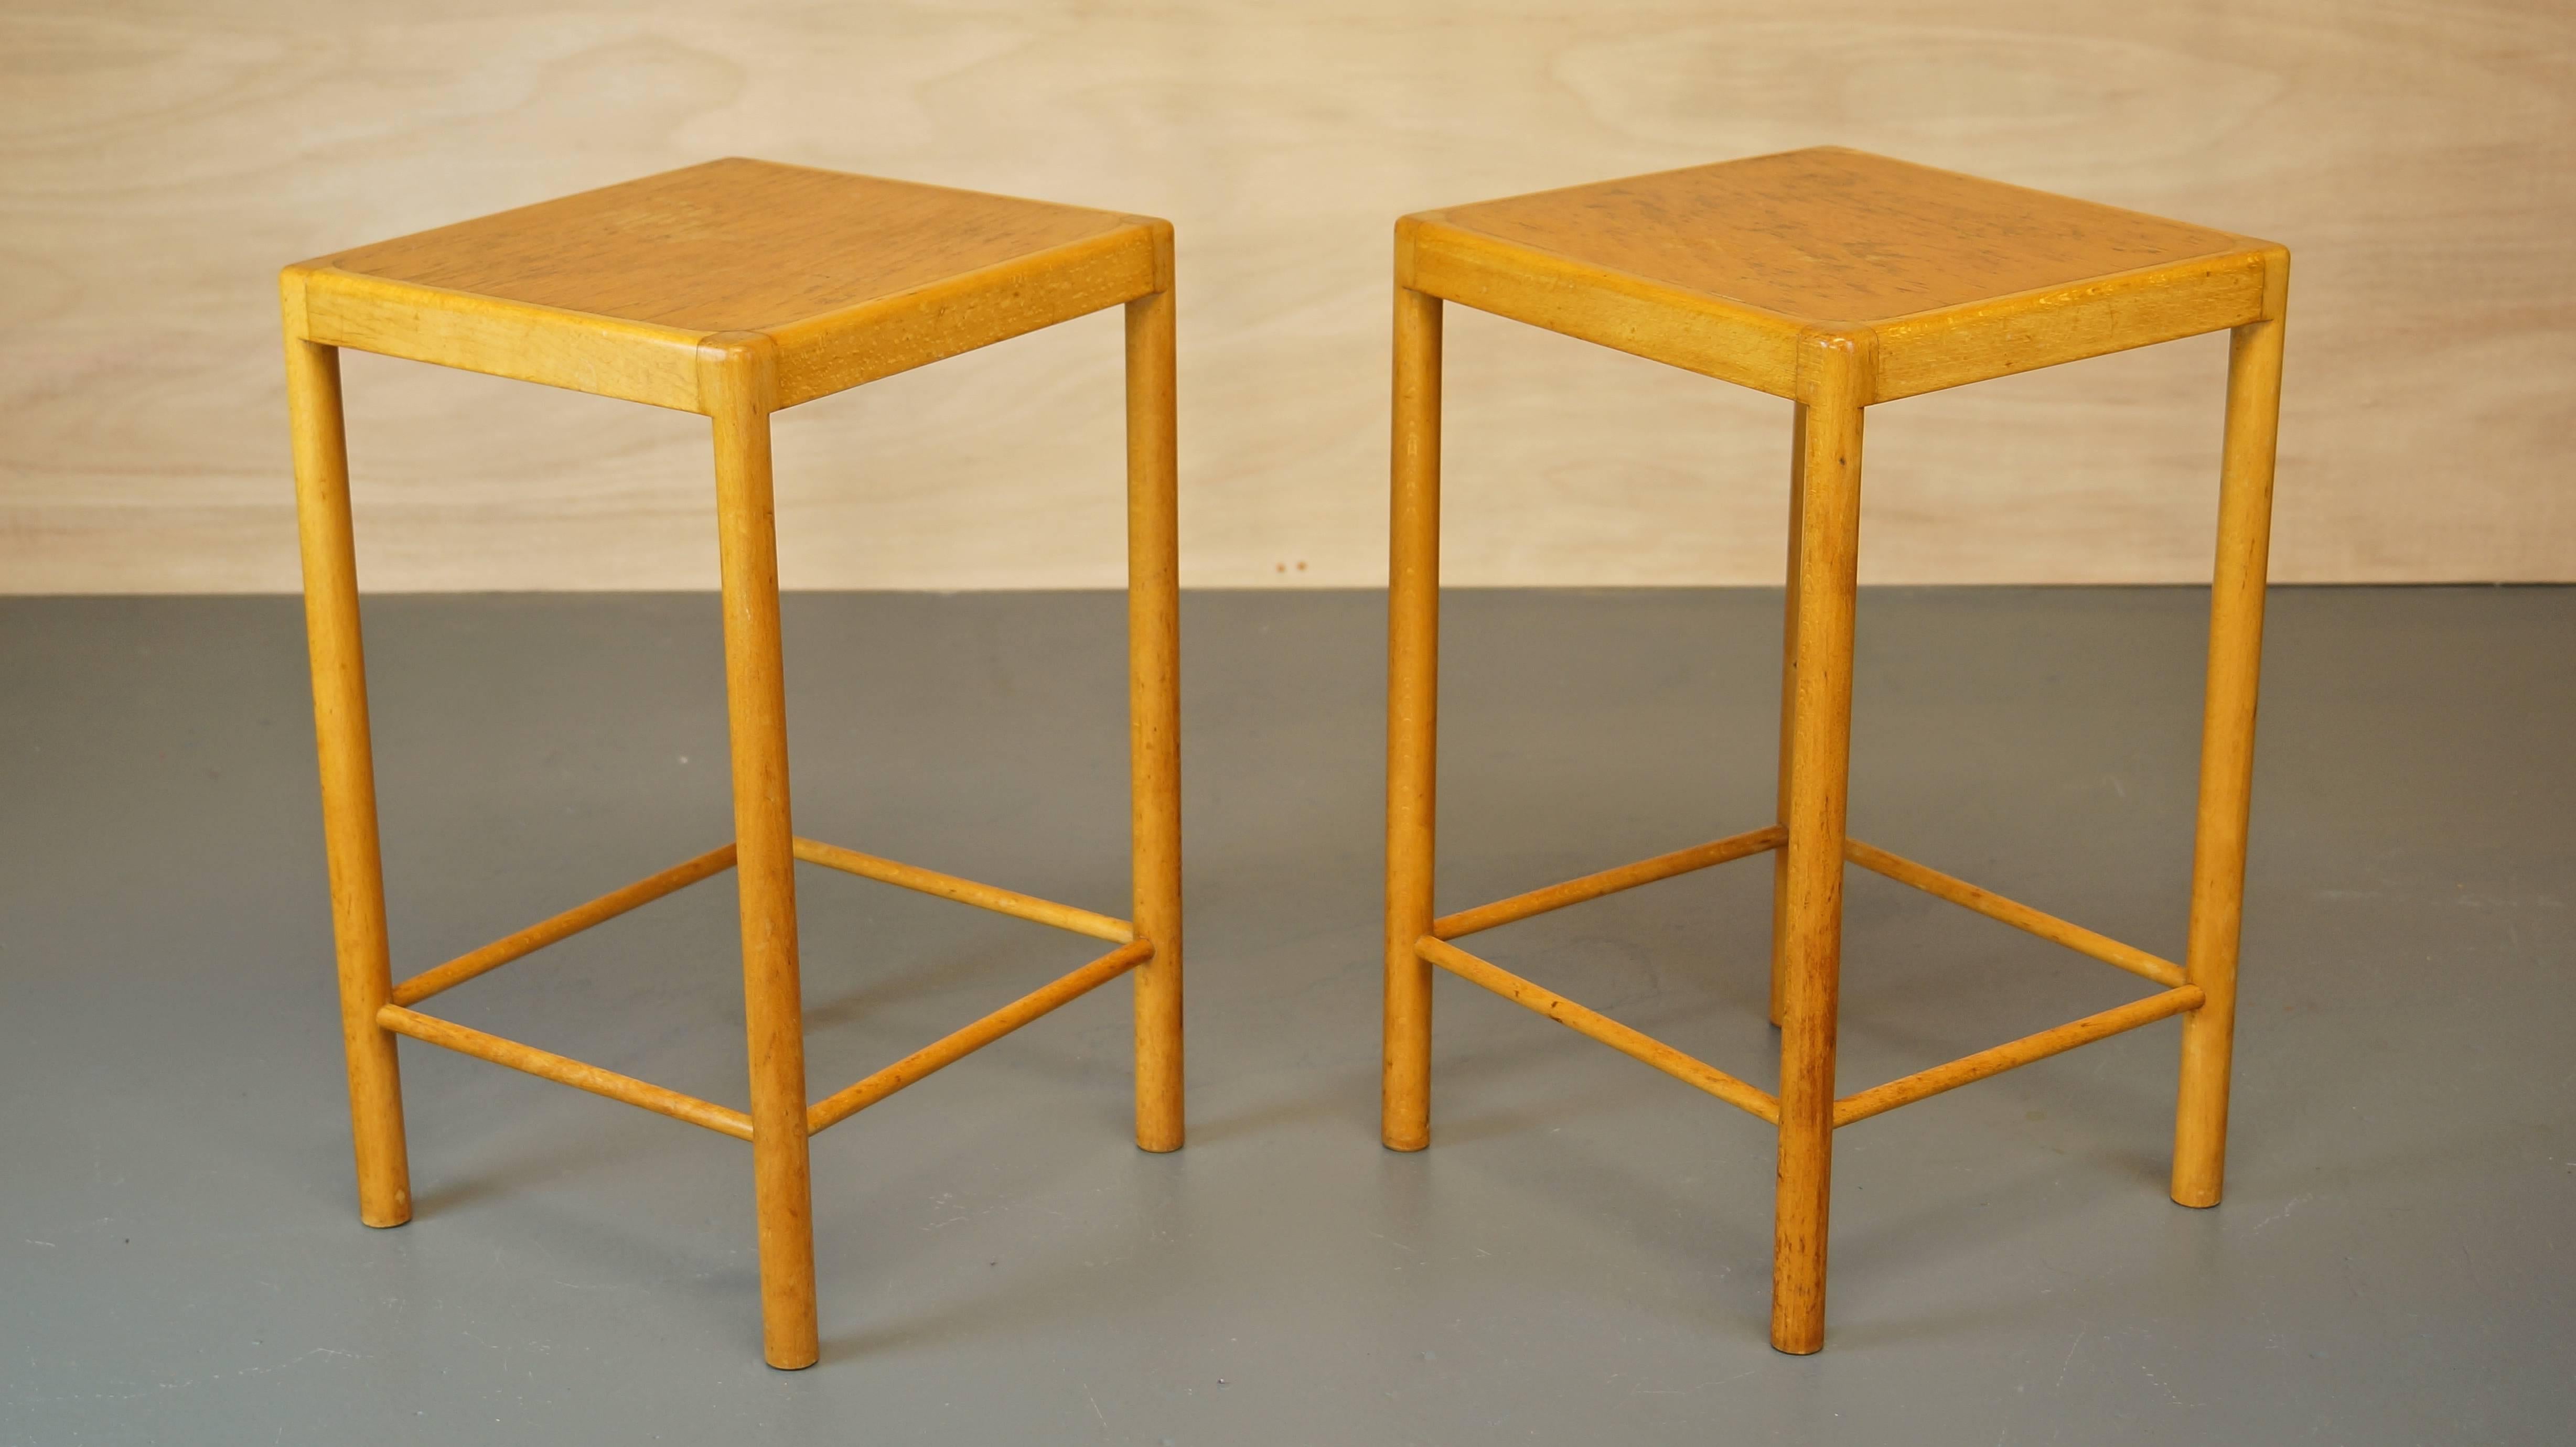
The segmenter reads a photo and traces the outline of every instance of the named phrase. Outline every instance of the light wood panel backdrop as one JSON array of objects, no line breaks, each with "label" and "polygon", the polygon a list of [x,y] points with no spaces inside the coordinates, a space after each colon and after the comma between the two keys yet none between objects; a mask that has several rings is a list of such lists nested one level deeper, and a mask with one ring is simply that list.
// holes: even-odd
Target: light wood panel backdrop
[{"label": "light wood panel backdrop", "polygon": [[[0,591],[286,590],[296,584],[273,275],[283,261],[719,155],[739,153],[1160,214],[1180,228],[1185,580],[1197,586],[1376,585],[1384,578],[1389,223],[1403,211],[1817,142],[1839,142],[2286,241],[2297,250],[2276,575],[2293,580],[2576,579],[2576,7],[2565,0],[2192,0],[1822,0],[1811,5],[1495,0],[1114,0],[753,6],[408,0],[11,4],[0,15],[0,275],[11,335],[0,370]],[[1468,313],[1451,323],[1449,576],[1460,583],[1617,585],[1768,582],[1780,567],[1788,405]],[[800,588],[1113,586],[1119,570],[1119,336],[1114,312],[788,413],[777,429],[786,582]],[[1877,581],[2185,580],[2207,577],[2225,347],[2213,338],[1891,405],[1873,413],[1864,576]],[[708,441],[699,419],[353,355],[347,373],[366,581],[386,589],[713,587]]]}]

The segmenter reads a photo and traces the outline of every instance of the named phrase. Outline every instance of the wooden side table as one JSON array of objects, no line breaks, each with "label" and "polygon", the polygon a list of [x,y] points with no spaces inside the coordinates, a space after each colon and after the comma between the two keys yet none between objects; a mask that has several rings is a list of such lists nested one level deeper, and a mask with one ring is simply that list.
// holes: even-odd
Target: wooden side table
[{"label": "wooden side table", "polygon": [[[1184,1140],[1177,682],[1177,567],[1172,228],[1161,220],[731,158],[291,265],[281,279],[307,617],[360,1207],[367,1225],[396,1226],[412,1213],[394,1037],[404,1034],[750,1141],[754,1160],[766,1361],[781,1369],[810,1366],[818,1353],[807,1138],[1122,973],[1135,972],[1137,1144],[1150,1151],[1177,1150]],[[343,346],[699,413],[712,420],[735,822],[733,842],[397,984],[390,975],[337,355]],[[771,412],[1117,304],[1126,307],[1133,922],[797,837],[791,829],[769,430]],[[749,1114],[433,1017],[414,1008],[441,991],[729,867],[739,882],[749,1061]],[[798,859],[1051,925],[1114,945],[1096,961],[823,1100],[807,1100],[793,869]]]},{"label": "wooden side table", "polygon": [[[1397,1151],[1427,1146],[1432,965],[1488,988],[1771,1122],[1779,1131],[1772,1344],[1806,1354],[1822,1347],[1831,1149],[1834,1129],[2033,1060],[2176,1014],[2184,1017],[2172,1198],[2189,1207],[2220,1199],[2288,256],[2267,242],[1836,148],[1817,148],[1411,215],[1396,225],[1386,955],[1382,1139]],[[2220,329],[2232,331],[2188,949],[2180,966],[1845,836],[1863,412],[1871,404]],[[1441,330],[1447,300],[1783,397],[1795,402],[1778,815],[1766,827],[1442,917],[1433,914]],[[1458,948],[1457,938],[1609,893],[1766,851],[1775,855],[1771,1018],[1784,1032],[1777,1094],[1716,1069]],[[2134,1003],[1839,1098],[1835,1070],[1842,878],[1848,861],[2152,980],[2161,990]]]}]

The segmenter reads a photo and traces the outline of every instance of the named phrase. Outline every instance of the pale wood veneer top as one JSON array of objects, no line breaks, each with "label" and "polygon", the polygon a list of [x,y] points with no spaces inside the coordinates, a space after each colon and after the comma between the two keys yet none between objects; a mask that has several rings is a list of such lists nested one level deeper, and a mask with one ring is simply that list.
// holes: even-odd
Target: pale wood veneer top
[{"label": "pale wood veneer top", "polygon": [[1804,321],[1829,325],[1867,324],[2262,245],[2228,233],[1842,148],[1811,148],[1455,207],[1418,218]]},{"label": "pale wood veneer top", "polygon": [[1118,213],[732,157],[336,253],[310,265],[539,306],[699,332],[766,331],[1131,226],[1139,219]]}]

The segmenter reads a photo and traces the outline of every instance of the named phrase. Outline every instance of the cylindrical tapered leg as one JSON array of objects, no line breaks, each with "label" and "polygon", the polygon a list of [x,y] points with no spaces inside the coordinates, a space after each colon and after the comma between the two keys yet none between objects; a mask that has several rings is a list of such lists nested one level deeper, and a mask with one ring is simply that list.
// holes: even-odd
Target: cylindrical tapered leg
[{"label": "cylindrical tapered leg", "polygon": [[289,335],[286,345],[289,402],[318,755],[360,1214],[365,1225],[400,1226],[412,1216],[395,1036],[375,1022],[391,991],[390,967],[337,350]]},{"label": "cylindrical tapered leg", "polygon": [[1180,765],[1175,310],[1174,294],[1167,288],[1126,305],[1126,347],[1129,490],[1129,623],[1133,917],[1138,936],[1153,941],[1154,955],[1135,971],[1136,1139],[1142,1149],[1159,1152],[1179,1149],[1185,1138]]},{"label": "cylindrical tapered leg", "polygon": [[1440,412],[1443,304],[1434,296],[1399,287],[1395,299],[1392,429],[1386,920],[1381,1140],[1389,1148],[1412,1152],[1428,1145],[1432,970],[1415,949],[1433,919],[1438,598]]},{"label": "cylindrical tapered leg", "polygon": [[744,346],[701,369],[711,383],[729,720],[765,1358],[775,1368],[809,1367],[818,1357],[803,1037],[769,426],[759,383],[760,351]]},{"label": "cylindrical tapered leg", "polygon": [[2185,969],[2206,1002],[2185,1016],[2171,1197],[2186,1206],[2214,1206],[2222,1193],[2239,946],[2284,329],[2276,319],[2238,327],[2232,337],[2222,468],[2219,534],[2214,574],[2189,936]]},{"label": "cylindrical tapered leg", "polygon": [[1854,623],[1865,354],[1845,345],[1822,347],[1821,383],[1805,412],[1791,667],[1793,697],[1778,936],[1782,1036],[1772,1344],[1784,1353],[1812,1353],[1823,1344]]},{"label": "cylindrical tapered leg", "polygon": [[[1778,757],[1777,823],[1785,830],[1791,814],[1791,765],[1794,753],[1799,584],[1808,408],[1802,401],[1793,405],[1793,440],[1791,452],[1782,673]],[[1785,849],[1775,850],[1771,965],[1768,1019],[1774,1027],[1782,1025],[1787,974],[1783,962],[1787,941],[1788,856]]]}]

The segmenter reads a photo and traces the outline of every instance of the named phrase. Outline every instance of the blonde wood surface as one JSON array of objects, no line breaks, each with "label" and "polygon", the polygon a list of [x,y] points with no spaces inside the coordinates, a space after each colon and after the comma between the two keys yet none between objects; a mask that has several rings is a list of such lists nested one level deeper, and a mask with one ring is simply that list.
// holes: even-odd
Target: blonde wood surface
[{"label": "blonde wood surface", "polygon": [[2173,989],[2186,983],[2185,970],[2171,962],[1974,885],[1857,840],[1846,839],[1846,856],[1852,863]]},{"label": "blonde wood surface", "polygon": [[1177,1151],[1185,1142],[1184,973],[1180,770],[1177,305],[1168,268],[1168,231],[1161,289],[1128,303],[1125,311],[1128,451],[1128,623],[1131,784],[1132,897],[1135,933],[1153,946],[1134,976],[1136,1139],[1141,1150]]},{"label": "blonde wood surface", "polygon": [[290,335],[286,339],[286,366],[321,795],[360,1216],[368,1226],[394,1227],[410,1220],[411,1204],[398,1063],[394,1041],[376,1018],[391,993],[390,962],[337,351]]},{"label": "blonde wood surface", "polygon": [[808,1133],[818,1133],[1123,974],[1139,967],[1155,953],[1156,942],[1139,938],[1111,952],[885,1068],[813,1104],[807,1116]]},{"label": "blonde wood surface", "polygon": [[599,316],[551,311],[527,304],[367,275],[336,272],[324,263],[300,263],[285,269],[280,283],[289,303],[290,323],[304,335],[338,346],[685,411],[699,410],[697,347],[705,334]]},{"label": "blonde wood surface", "polygon": [[1432,932],[1435,876],[1438,617],[1440,587],[1443,305],[1438,299],[1398,285],[1394,299],[1391,422],[1391,485],[1385,916],[1381,1091],[1382,1143],[1392,1150],[1413,1151],[1427,1146],[1432,998],[1430,968],[1415,942]]},{"label": "blonde wood surface", "polygon": [[1771,1342],[1784,1353],[1813,1353],[1823,1345],[1831,1165],[1855,596],[1861,514],[1863,399],[1869,395],[1872,358],[1866,345],[1835,337],[1810,343],[1813,360],[1801,368],[1818,379],[1805,416],[1793,661],[1794,695],[1781,896],[1779,1134]]},{"label": "blonde wood surface", "polygon": [[2185,985],[1883,1084],[1836,1101],[1832,1121],[1837,1128],[1958,1087],[2201,1006],[2205,996],[2198,986]]},{"label": "blonde wood surface", "polygon": [[[819,1358],[808,1135],[1088,990],[1136,967],[1136,1144],[1173,1152],[1185,1141],[1180,854],[1180,480],[1172,226],[1159,221],[754,162],[720,162],[288,267],[281,276],[322,763],[363,1216],[386,1227],[408,1214],[392,1029],[751,1139],[764,1359],[789,1371]],[[711,423],[735,841],[392,986],[386,956],[337,359],[341,342],[467,370],[703,413]],[[1128,688],[1133,776],[1133,904],[1139,924],[796,837],[791,816],[770,418],[783,406],[1123,301],[1128,305]],[[406,1008],[725,868],[737,870],[750,1109],[746,1116]],[[1121,949],[809,1109],[795,915],[799,859],[1117,942]]]},{"label": "blonde wood surface", "polygon": [[1398,223],[1398,283],[1469,307],[1774,395],[1799,397],[1798,344],[1804,327],[1793,318],[1451,224],[1443,212],[1404,216]]},{"label": "blonde wood surface", "polygon": [[869,879],[968,904],[1110,942],[1125,943],[1136,936],[1127,922],[1094,912],[798,836],[792,843],[794,858]]},{"label": "blonde wood surface", "polygon": [[1438,214],[1447,225],[1805,322],[1855,327],[2237,250],[2240,240],[2226,233],[1838,147],[1817,147],[1455,207]]},{"label": "blonde wood surface", "polygon": [[1125,228],[1131,223],[1114,213],[743,158],[726,158],[339,252],[315,266],[542,307],[664,326],[686,333],[768,331]]},{"label": "blonde wood surface", "polygon": [[[1779,1092],[1744,1106],[1778,1125],[1771,1344],[1783,1353],[1812,1354],[1824,1346],[1834,1130],[1849,1122],[2186,1011],[2172,1194],[2185,1205],[2214,1205],[2220,1187],[2288,270],[2284,248],[1837,150],[1810,150],[1413,216],[1398,225],[1389,718],[1389,939],[1429,909],[1439,428],[1436,323],[1442,298],[1794,399],[1776,824],[1766,829],[1435,920],[1416,954],[1684,1078],[1712,1070],[1442,941],[1762,847],[1775,849],[1769,1007],[1780,1034]],[[1864,414],[1886,400],[2215,328],[2232,330],[2188,965],[2175,964],[1846,835]],[[1842,883],[1849,862],[2166,985],[2166,992],[1836,1100]],[[1424,1145],[1429,1001],[1390,957],[1386,991],[1386,1139]],[[1742,1085],[1716,1072],[1713,1094]]]},{"label": "blonde wood surface", "polygon": [[[1799,577],[1805,486],[1804,475],[1809,413],[1805,402],[1793,404],[1788,480],[1788,539],[1784,575],[1784,616],[1777,757],[1776,826],[1785,834],[1791,810],[1791,787],[1796,728]],[[1773,855],[1771,942],[1767,1019],[1776,1028],[1784,1022],[1789,876],[1787,853],[1782,849]]]},{"label": "blonde wood surface", "polygon": [[1585,876],[1435,919],[1427,932],[1436,939],[1454,939],[1611,894],[1776,849],[1786,835],[1776,826],[1750,831]]},{"label": "blonde wood surface", "polygon": [[1116,230],[964,273],[889,297],[766,329],[781,345],[780,406],[791,406],[1052,326],[1168,288],[1172,271],[1172,232],[1168,222],[1131,216]]},{"label": "blonde wood surface", "polygon": [[702,359],[714,448],[727,690],[765,1356],[772,1367],[798,1370],[818,1357],[805,1075],[789,778],[767,399],[774,394],[774,348],[758,333],[735,333],[704,345]]},{"label": "blonde wood surface", "polygon": [[2003,296],[1990,301],[1900,318],[1873,327],[1880,354],[1874,397],[1882,402],[2231,328],[2245,320],[2265,316],[2287,275],[2287,250],[2277,245],[2247,240],[2236,251],[2109,275],[2089,282]]},{"label": "blonde wood surface", "polygon": [[[293,591],[297,567],[270,321],[277,263],[733,154],[1163,215],[1177,223],[1194,294],[1182,322],[1187,585],[1381,587],[1388,219],[1427,208],[1831,142],[2300,247],[2300,354],[2284,397],[2276,580],[2576,579],[2576,523],[2563,468],[2576,356],[2576,8],[2527,0],[2273,0],[2227,17],[2105,0],[1853,0],[1824,9],[1677,6],[1666,0],[1504,7],[1450,0],[1256,7],[1205,0],[1028,0],[1002,11],[913,1],[742,11],[646,0],[601,10],[380,0],[358,13],[291,0],[108,0],[0,13],[0,48],[21,59],[0,96],[0,225],[17,363],[0,373],[0,590]],[[794,410],[776,428],[790,588],[1116,588],[1124,582],[1120,465],[1118,323],[1105,313]],[[1452,319],[1452,469],[1445,570],[1454,585],[1777,585],[1780,404],[1460,308]],[[1913,399],[1874,416],[1870,582],[2206,582],[2225,345],[2213,336]],[[703,429],[686,419],[351,354],[361,550],[370,589],[711,588]]]},{"label": "blonde wood surface", "polygon": [[732,157],[333,254],[287,268],[290,322],[318,341],[688,411],[723,405],[704,385],[696,353],[710,337],[760,333],[775,350],[764,406],[787,407],[1132,299],[1170,280],[1170,226],[1155,219]]},{"label": "blonde wood surface", "polygon": [[1470,306],[1806,403],[1825,382],[1809,366],[1808,335],[1869,336],[1873,356],[1864,405],[2243,324],[2267,315],[2268,279],[2287,257],[2269,243],[1838,147],[1815,147],[1423,213],[1400,222],[1398,281]]},{"label": "blonde wood surface", "polygon": [[615,917],[733,867],[736,846],[727,844],[404,980],[392,988],[389,998],[391,1004],[407,1007]]},{"label": "blonde wood surface", "polygon": [[1423,959],[1689,1084],[1773,1124],[1779,1121],[1779,1104],[1770,1093],[1490,963],[1441,939],[1425,936],[1415,942]]},{"label": "blonde wood surface", "polygon": [[[391,1225],[407,1213],[391,1029],[744,1136],[753,1142],[765,1360],[787,1370],[818,1360],[809,1135],[1122,972],[1135,967],[1136,1141],[1163,1153],[1185,1144],[1179,741],[1177,355],[1173,230],[1166,222],[746,161],[727,160],[288,267],[280,280],[307,566],[307,589],[362,1202],[368,1221]],[[342,342],[445,366],[706,413],[712,429],[735,842],[390,986],[358,639],[355,560],[336,364]],[[772,414],[797,402],[1123,301],[1127,326],[1133,903],[1138,924],[794,836],[783,676]],[[750,1106],[745,1116],[404,1008],[730,866],[738,872]],[[1110,940],[1122,949],[810,1109],[805,1080],[794,868],[799,859]]]},{"label": "blonde wood surface", "polygon": [[387,1005],[378,1010],[377,1021],[381,1028],[651,1111],[747,1141],[756,1139],[751,1118],[737,1111],[595,1066],[395,1005]]},{"label": "blonde wood surface", "polygon": [[2277,319],[2238,330],[2232,341],[2220,501],[2219,542],[2215,562],[2186,972],[2206,1000],[2185,1020],[2171,1195],[2180,1204],[2202,1208],[2217,1204],[2222,1194],[2243,891],[2285,323]]}]

